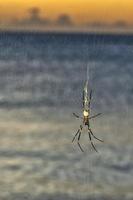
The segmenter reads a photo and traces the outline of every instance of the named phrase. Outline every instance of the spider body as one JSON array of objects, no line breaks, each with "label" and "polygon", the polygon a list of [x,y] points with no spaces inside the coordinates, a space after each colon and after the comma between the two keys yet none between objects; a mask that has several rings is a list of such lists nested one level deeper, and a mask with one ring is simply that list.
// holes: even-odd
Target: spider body
[{"label": "spider body", "polygon": [[83,124],[89,126],[89,112],[85,110],[83,112]]},{"label": "spider body", "polygon": [[93,148],[96,152],[98,152],[95,146],[92,141],[92,137],[100,141],[100,142],[104,142],[103,141],[95,136],[92,131],[90,127],[90,119],[92,119],[100,115],[102,113],[99,113],[95,115],[91,116],[90,113],[91,110],[90,107],[92,96],[92,90],[90,90],[90,94],[88,96],[88,82],[87,80],[83,89],[83,97],[82,101],[83,107],[83,116],[81,117],[78,115],[74,113],[72,114],[77,118],[82,119],[82,124],[73,138],[72,143],[76,138],[77,136],[78,138],[77,142],[79,147],[80,148],[82,152],[83,150],[79,142],[80,140],[81,135],[83,127],[83,126],[87,126],[89,139]]}]

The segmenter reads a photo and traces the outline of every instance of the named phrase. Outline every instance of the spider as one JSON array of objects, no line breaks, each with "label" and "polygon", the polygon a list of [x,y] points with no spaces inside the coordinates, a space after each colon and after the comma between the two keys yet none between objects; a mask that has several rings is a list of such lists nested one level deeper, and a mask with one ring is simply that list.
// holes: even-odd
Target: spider
[{"label": "spider", "polygon": [[99,141],[102,142],[104,141],[100,139],[95,136],[92,131],[90,127],[90,119],[92,119],[97,117],[102,114],[101,113],[95,114],[97,115],[90,116],[90,107],[92,96],[92,90],[90,90],[90,93],[88,97],[88,82],[87,80],[83,89],[83,117],[81,117],[78,115],[74,113],[72,114],[77,118],[82,119],[83,121],[82,126],[81,124],[78,130],[74,136],[72,140],[73,143],[76,138],[77,137],[78,137],[77,139],[77,143],[81,151],[84,152],[84,151],[79,142],[80,140],[81,135],[83,128],[83,126],[87,126],[88,130],[88,133],[89,139],[93,148],[96,152],[98,152],[95,146],[92,141],[92,138],[94,138]]}]

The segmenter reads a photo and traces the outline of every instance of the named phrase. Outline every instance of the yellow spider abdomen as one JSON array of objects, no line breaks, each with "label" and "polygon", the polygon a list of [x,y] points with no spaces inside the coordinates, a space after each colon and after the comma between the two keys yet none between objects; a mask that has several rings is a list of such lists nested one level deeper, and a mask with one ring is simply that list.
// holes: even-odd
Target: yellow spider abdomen
[{"label": "yellow spider abdomen", "polygon": [[89,112],[85,110],[83,112],[84,117],[88,117],[89,116]]}]

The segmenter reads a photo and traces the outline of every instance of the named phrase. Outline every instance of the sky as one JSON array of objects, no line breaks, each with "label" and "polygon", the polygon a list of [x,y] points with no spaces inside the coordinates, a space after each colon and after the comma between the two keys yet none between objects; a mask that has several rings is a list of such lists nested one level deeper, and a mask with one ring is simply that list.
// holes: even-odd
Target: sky
[{"label": "sky", "polygon": [[[133,22],[133,0],[4,0],[0,0],[0,26],[7,26],[7,24],[11,26],[15,26],[15,22],[22,26],[25,26],[23,22],[27,22],[33,25],[34,18],[37,25],[38,22],[38,27],[44,25],[49,24],[47,25],[53,24],[56,26],[67,23],[66,25],[70,24],[74,24],[75,26],[79,26],[86,25],[90,24],[98,26],[102,24],[114,24],[119,26],[128,25],[132,26]],[[32,7],[38,9],[37,13],[31,12]],[[43,24],[43,19],[45,23]]]}]

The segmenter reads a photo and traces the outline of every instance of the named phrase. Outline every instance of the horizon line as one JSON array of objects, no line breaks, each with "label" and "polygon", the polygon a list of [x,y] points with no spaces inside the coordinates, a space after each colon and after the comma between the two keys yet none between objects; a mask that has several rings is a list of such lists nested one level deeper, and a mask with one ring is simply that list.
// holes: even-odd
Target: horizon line
[{"label": "horizon line", "polygon": [[104,29],[100,28],[81,27],[52,27],[54,28],[48,27],[43,28],[29,27],[31,28],[25,27],[0,27],[0,32],[21,32],[38,33],[73,33],[78,34],[82,33],[89,34],[116,34],[133,35],[133,28],[131,29],[113,28],[109,29],[109,28]]}]

